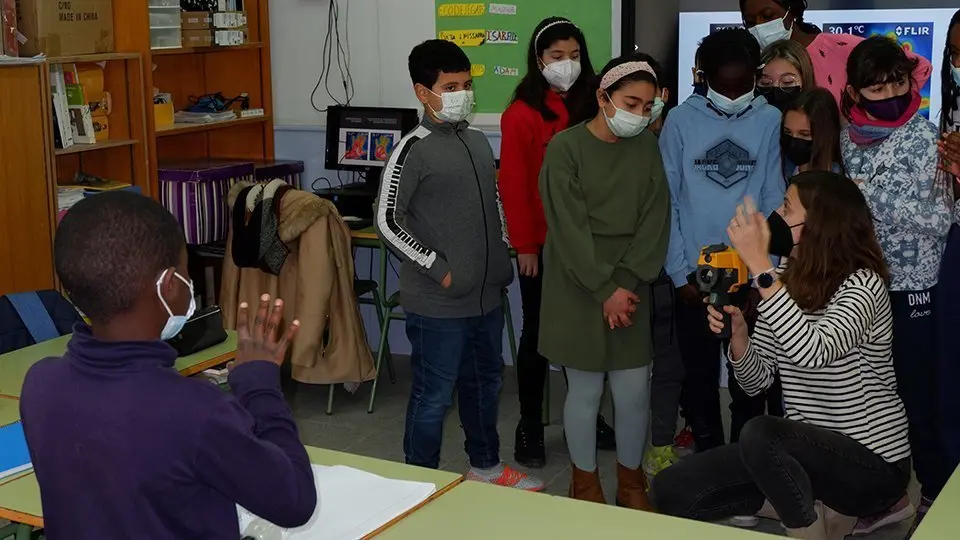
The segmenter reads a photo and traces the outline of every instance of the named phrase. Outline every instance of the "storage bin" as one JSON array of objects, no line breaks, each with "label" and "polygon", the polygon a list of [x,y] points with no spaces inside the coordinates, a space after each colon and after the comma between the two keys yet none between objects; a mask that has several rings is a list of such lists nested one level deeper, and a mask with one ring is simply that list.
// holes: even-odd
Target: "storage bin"
[{"label": "storage bin", "polygon": [[304,161],[278,160],[273,161],[254,161],[255,171],[255,178],[257,182],[268,182],[275,179],[279,179],[298,189],[302,189],[302,174],[304,171]]},{"label": "storage bin", "polygon": [[151,28],[150,32],[151,46],[152,49],[160,49],[177,48],[181,47],[182,43],[181,28],[178,26],[174,28],[161,29]]},{"label": "storage bin", "polygon": [[188,244],[197,245],[224,240],[227,235],[230,214],[227,205],[227,196],[231,187],[239,181],[253,181],[255,176],[255,165],[250,161],[237,161],[198,160],[185,162],[161,164],[158,171],[160,201],[176,218],[182,227]]},{"label": "storage bin", "polygon": [[179,29],[181,25],[180,9],[158,8],[151,7],[149,11],[150,29],[170,29],[175,28]]}]

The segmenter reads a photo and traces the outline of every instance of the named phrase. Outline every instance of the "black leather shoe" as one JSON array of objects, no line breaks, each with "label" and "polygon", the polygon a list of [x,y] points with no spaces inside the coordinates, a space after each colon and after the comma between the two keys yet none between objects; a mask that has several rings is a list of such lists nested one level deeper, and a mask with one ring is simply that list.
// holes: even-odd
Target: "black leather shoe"
[{"label": "black leather shoe", "polygon": [[521,420],[516,429],[515,436],[515,452],[514,456],[516,463],[522,466],[535,469],[544,467],[546,460],[545,456],[544,431],[542,423],[537,418],[534,422]]},{"label": "black leather shoe", "polygon": [[596,436],[597,448],[601,450],[612,450],[616,448],[615,430],[608,425],[602,415],[597,416]]}]

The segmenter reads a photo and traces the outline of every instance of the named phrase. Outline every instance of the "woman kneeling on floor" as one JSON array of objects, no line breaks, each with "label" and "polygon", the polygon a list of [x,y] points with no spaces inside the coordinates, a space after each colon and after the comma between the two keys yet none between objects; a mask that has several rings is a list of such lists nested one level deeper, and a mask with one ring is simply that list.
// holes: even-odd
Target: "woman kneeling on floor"
[{"label": "woman kneeling on floor", "polygon": [[[911,468],[905,409],[897,393],[891,352],[892,328],[887,272],[865,199],[853,181],[830,172],[806,172],[793,178],[782,207],[767,220],[756,212],[751,200],[740,206],[727,231],[732,244],[749,269],[762,296],[756,328],[750,337],[739,309],[725,307],[732,333],[729,354],[737,380],[749,394],[763,392],[780,373],[787,418],[757,417],[747,423],[738,442],[690,457],[655,477],[652,501],[662,513],[706,521],[756,514],[769,503],[793,538],[840,540],[852,531],[856,517],[883,511],[901,498],[910,478]],[[770,268],[769,245],[794,244],[786,271]],[[710,308],[710,326],[718,334],[724,325],[720,312]]]}]

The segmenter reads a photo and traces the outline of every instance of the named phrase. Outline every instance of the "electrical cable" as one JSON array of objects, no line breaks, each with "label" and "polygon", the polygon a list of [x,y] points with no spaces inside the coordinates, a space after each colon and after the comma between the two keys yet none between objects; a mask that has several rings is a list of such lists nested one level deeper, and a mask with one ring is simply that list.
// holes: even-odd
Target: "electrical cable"
[{"label": "electrical cable", "polygon": [[[339,0],[331,0],[328,10],[327,25],[320,57],[321,61],[321,69],[315,85],[310,95],[310,104],[317,112],[324,113],[328,109],[317,106],[317,96],[322,85],[324,90],[331,102],[341,106],[349,106],[352,102],[355,92],[350,64],[349,28],[345,28],[342,38],[340,31]],[[343,100],[335,96],[330,86],[330,79],[334,72],[334,62],[341,78],[341,85],[343,89]],[[349,25],[349,5],[346,10],[345,24]]]}]

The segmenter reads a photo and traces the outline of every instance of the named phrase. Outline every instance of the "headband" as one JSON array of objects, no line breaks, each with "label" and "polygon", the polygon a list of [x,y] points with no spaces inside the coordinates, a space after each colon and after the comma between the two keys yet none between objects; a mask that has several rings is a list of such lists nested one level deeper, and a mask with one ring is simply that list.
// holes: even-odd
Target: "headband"
[{"label": "headband", "polygon": [[640,71],[646,72],[653,76],[654,80],[657,81],[657,76],[650,64],[644,61],[631,61],[616,66],[609,70],[601,79],[600,88],[605,90],[621,79],[627,76]]},{"label": "headband", "polygon": [[535,52],[537,49],[537,45],[541,36],[546,30],[550,28],[558,25],[565,24],[570,25],[579,30],[579,29],[575,24],[570,21],[565,19],[561,19],[550,23],[543,27],[536,35],[533,42]]}]

